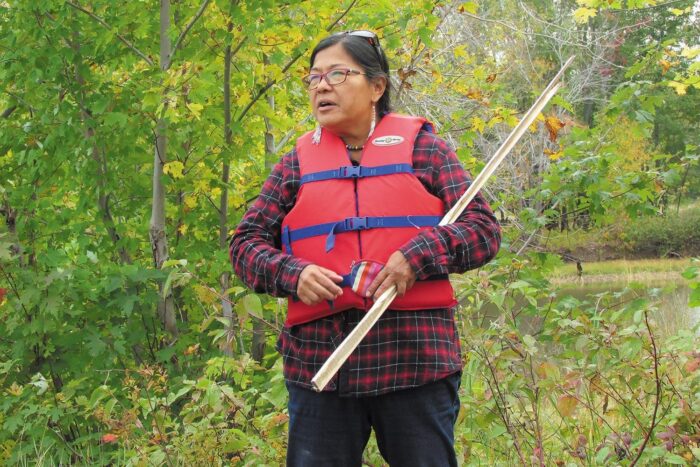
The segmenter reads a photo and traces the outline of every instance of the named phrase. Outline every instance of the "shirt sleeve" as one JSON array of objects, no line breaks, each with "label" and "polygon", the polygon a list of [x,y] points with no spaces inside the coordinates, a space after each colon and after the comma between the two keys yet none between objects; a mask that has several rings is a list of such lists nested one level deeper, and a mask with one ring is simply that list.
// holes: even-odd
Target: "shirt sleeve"
[{"label": "shirt sleeve", "polygon": [[295,295],[298,278],[303,268],[312,263],[281,251],[280,234],[283,220],[294,204],[299,186],[299,168],[295,150],[285,155],[275,166],[263,186],[260,194],[254,203],[245,214],[231,239],[229,253],[234,270],[244,283],[258,293],[267,293],[274,296],[286,296]]},{"label": "shirt sleeve", "polygon": [[[431,276],[452,273],[460,273],[482,266],[491,260],[497,253],[501,243],[500,227],[491,209],[479,192],[459,217],[455,223],[423,231],[399,249],[407,259],[419,279],[425,279]],[[426,189],[445,203],[445,212],[454,206],[471,182],[471,177],[463,168],[456,155],[443,140],[430,133],[423,131],[417,137],[413,155],[414,172]]]}]

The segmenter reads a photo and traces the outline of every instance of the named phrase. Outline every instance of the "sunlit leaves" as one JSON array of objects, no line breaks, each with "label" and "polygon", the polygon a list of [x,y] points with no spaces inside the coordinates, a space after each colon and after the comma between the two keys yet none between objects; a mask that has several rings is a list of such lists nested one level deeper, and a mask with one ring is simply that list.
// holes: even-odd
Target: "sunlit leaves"
[{"label": "sunlit leaves", "polygon": [[591,18],[595,17],[597,13],[596,9],[581,7],[574,11],[573,16],[577,23],[585,23]]},{"label": "sunlit leaves", "polygon": [[673,88],[676,93],[680,96],[682,96],[686,94],[688,88],[688,84],[683,83],[675,81],[669,81],[668,84],[669,87]]},{"label": "sunlit leaves", "polygon": [[171,175],[175,179],[181,178],[185,175],[183,173],[184,167],[183,163],[179,161],[172,161],[165,164],[163,169],[164,173]]}]

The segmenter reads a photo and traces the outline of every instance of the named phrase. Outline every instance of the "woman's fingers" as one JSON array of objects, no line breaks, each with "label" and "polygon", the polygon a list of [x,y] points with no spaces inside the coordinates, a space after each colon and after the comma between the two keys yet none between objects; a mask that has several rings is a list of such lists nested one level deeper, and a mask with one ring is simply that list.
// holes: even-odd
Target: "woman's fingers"
[{"label": "woman's fingers", "polygon": [[342,294],[342,289],[336,284],[342,281],[342,277],[330,270],[316,265],[309,265],[302,270],[297,286],[297,295],[306,305],[313,305],[325,300],[333,300]]},{"label": "woman's fingers", "polygon": [[385,266],[375,279],[368,290],[368,296],[372,296],[376,300],[387,290],[394,285],[397,287],[397,295],[402,296],[412,287],[416,279],[415,273],[406,259],[400,251],[395,251],[389,258]]},{"label": "woman's fingers", "polygon": [[368,298],[374,296],[380,287],[389,276],[389,271],[385,266],[378,274],[374,279],[370,286],[368,287],[366,295]]}]

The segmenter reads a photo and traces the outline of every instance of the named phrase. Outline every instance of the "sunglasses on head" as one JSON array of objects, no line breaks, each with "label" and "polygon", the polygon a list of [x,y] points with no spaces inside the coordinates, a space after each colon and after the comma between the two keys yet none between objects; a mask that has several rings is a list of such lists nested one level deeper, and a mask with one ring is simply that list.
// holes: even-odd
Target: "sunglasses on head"
[{"label": "sunglasses on head", "polygon": [[356,30],[352,31],[346,31],[337,34],[347,35],[364,38],[375,50],[379,59],[380,64],[382,61],[382,57],[381,48],[378,37],[374,32],[367,30]]}]

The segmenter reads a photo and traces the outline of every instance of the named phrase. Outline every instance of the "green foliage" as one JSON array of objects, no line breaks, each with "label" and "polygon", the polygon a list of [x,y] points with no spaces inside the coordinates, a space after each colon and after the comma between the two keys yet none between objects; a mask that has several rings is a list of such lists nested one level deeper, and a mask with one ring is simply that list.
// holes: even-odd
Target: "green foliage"
[{"label": "green foliage", "polygon": [[584,301],[558,292],[541,276],[548,258],[539,254],[525,259],[503,256],[479,275],[467,276],[461,333],[468,350],[461,398],[463,410],[458,421],[458,445],[467,465],[566,464],[603,465],[619,462],[626,465],[636,458],[641,465],[657,462],[686,463],[699,459],[696,438],[700,428],[700,408],[692,395],[700,388],[699,356],[695,347],[698,328],[682,330],[672,337],[663,340],[657,331],[654,293],[648,299],[633,290],[622,293],[602,293],[592,301]]},{"label": "green foliage", "polygon": [[[183,374],[171,380],[169,375],[161,366],[146,366],[124,372],[111,385],[86,386],[82,380],[74,380],[59,391],[39,373],[26,385],[10,384],[2,405],[3,433],[11,433],[11,438],[3,437],[1,459],[6,463],[16,464],[38,458],[50,463],[77,463],[95,465],[144,465],[148,464],[207,465],[227,465],[238,462],[284,464],[284,436],[287,418],[282,411],[287,402],[279,364],[269,368],[262,367],[245,354],[236,359],[216,358],[209,360],[196,380],[190,380]],[[9,370],[9,364],[2,370]]]},{"label": "green foliage", "polygon": [[694,307],[700,307],[700,267],[697,266],[698,261],[696,258],[695,265],[690,267],[685,271],[683,275],[687,280],[691,281],[690,283],[691,293],[689,299],[689,306]]},{"label": "green foliage", "polygon": [[680,213],[668,213],[663,216],[651,216],[641,217],[628,223],[624,231],[625,239],[629,242],[631,251],[654,257],[677,256],[687,257],[700,255],[700,232],[697,228],[700,224],[700,208],[687,208]]},{"label": "green foliage", "polygon": [[[266,154],[265,133],[272,134],[278,152],[290,148],[296,136],[311,128],[306,94],[298,78],[306,71],[309,48],[330,32],[366,28],[377,30],[399,80],[395,95],[411,111],[431,117],[456,144],[459,157],[476,174],[484,165],[479,149],[498,142],[530,104],[570,43],[552,43],[544,23],[524,23],[520,2],[416,2],[171,1],[170,28],[164,33],[178,48],[159,66],[159,14],[141,2],[47,2],[0,1],[0,350],[0,462],[11,464],[147,465],[152,464],[282,464],[285,446],[285,390],[278,356],[271,351],[285,311],[273,298],[249,293],[238,281],[222,281],[231,270],[224,240],[259,190],[273,155]],[[469,462],[513,463],[516,444],[526,464],[534,454],[546,463],[584,451],[589,464],[635,453],[649,420],[654,391],[647,376],[656,362],[662,375],[663,407],[655,431],[675,443],[668,453],[654,435],[641,460],[675,462],[694,452],[683,436],[697,436],[697,374],[687,332],[658,344],[658,358],[651,358],[653,326],[645,326],[654,304],[640,299],[628,305],[609,295],[595,305],[555,294],[541,272],[548,258],[519,259],[504,254],[493,267],[463,284],[465,346],[469,347],[458,442]],[[512,173],[529,183],[499,190],[499,205],[516,214],[525,229],[550,225],[565,215],[601,225],[622,214],[644,215],[697,192],[697,50],[685,1],[653,14],[653,34],[634,26],[652,2],[531,3],[527,5],[548,21],[584,35],[612,8],[631,37],[606,60],[617,65],[610,94],[595,91],[595,113],[558,95],[555,101],[572,119],[569,133],[547,143],[549,153],[528,154]],[[164,158],[165,221],[170,260],[156,269],[147,226],[151,213],[154,142],[158,121],[164,121],[168,148]],[[178,337],[163,331],[160,301],[172,291],[176,308]],[[261,327],[267,350],[260,362],[252,362],[253,332]],[[232,50],[229,101],[224,100],[225,51]],[[697,305],[697,270],[690,268],[691,300]],[[549,114],[533,127],[532,140],[543,136]],[[465,18],[480,22],[490,17],[489,27],[463,27]],[[475,34],[471,43],[453,41],[456,32]],[[375,447],[366,455],[370,464],[380,461]],[[536,156],[549,162],[532,173]],[[521,42],[533,59],[523,65]],[[485,313],[487,306],[498,310],[498,320]]]}]

